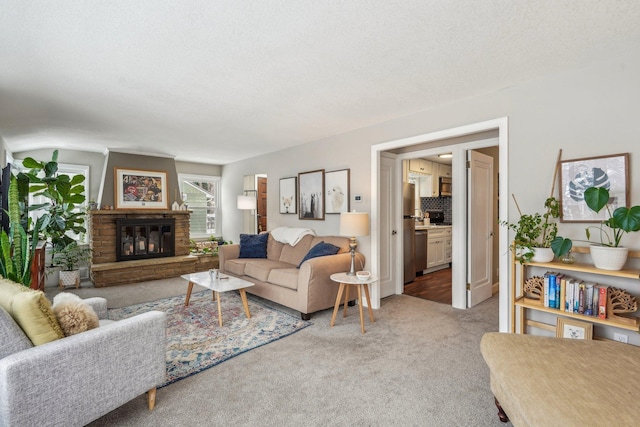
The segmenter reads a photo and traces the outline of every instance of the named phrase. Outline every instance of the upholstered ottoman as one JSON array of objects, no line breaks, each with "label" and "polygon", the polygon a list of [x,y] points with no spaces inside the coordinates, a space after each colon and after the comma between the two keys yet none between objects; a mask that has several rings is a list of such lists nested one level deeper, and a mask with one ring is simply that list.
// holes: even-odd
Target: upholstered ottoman
[{"label": "upholstered ottoman", "polygon": [[486,333],[481,340],[481,352],[490,370],[491,388],[500,412],[502,408],[514,426],[635,426],[640,425],[640,406],[638,388],[640,384],[640,347],[609,341],[578,340],[515,334]]}]

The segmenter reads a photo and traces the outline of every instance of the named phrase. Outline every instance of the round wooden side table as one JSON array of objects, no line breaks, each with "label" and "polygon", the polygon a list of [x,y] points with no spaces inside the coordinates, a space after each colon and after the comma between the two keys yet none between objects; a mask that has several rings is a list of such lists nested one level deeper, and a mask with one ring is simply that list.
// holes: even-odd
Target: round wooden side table
[{"label": "round wooden side table", "polygon": [[363,308],[362,299],[362,293],[363,289],[366,298],[370,321],[375,322],[374,316],[372,311],[369,291],[369,285],[379,280],[377,276],[371,275],[368,279],[362,280],[357,278],[357,276],[351,276],[346,273],[335,273],[330,276],[331,280],[340,284],[333,313],[329,327],[333,327],[335,322],[336,316],[342,299],[343,291],[344,293],[344,306],[343,317],[346,317],[347,308],[349,296],[349,286],[356,286],[358,294],[358,302],[362,335],[365,333]]}]

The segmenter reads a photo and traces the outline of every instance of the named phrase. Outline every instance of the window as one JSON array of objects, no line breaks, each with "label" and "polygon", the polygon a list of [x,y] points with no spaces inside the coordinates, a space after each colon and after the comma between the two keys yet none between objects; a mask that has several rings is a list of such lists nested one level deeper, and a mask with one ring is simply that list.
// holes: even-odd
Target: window
[{"label": "window", "polygon": [[190,234],[191,238],[200,238],[214,236],[219,237],[221,228],[218,207],[220,183],[220,177],[197,175],[179,174],[178,178],[183,201],[192,212],[190,219]]},{"label": "window", "polygon": [[[81,205],[76,205],[74,212],[81,212],[86,210],[88,201],[87,190],[89,187],[89,166],[85,165],[64,164],[60,163],[58,165],[58,173],[69,175],[71,178],[76,175],[84,175],[85,179],[84,183],[85,189],[85,202]],[[43,196],[39,196],[35,197],[31,192],[29,195],[29,204],[31,205],[44,203],[48,200]],[[83,233],[83,235],[78,235],[74,233],[67,234],[74,239],[82,243],[87,243],[87,233]],[[44,213],[42,209],[31,211],[29,215],[32,219],[32,221],[36,221],[38,217]],[[28,171],[23,166],[21,160],[15,160],[13,167],[18,171]]]}]

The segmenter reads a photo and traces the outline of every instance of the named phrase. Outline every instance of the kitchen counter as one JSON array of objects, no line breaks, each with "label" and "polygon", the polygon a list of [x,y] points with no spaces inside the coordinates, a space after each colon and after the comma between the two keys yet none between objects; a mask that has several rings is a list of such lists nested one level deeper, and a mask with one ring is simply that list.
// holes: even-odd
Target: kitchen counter
[{"label": "kitchen counter", "polygon": [[430,224],[428,225],[415,225],[415,230],[421,230],[440,229],[450,229],[453,227],[450,225],[438,225]]}]

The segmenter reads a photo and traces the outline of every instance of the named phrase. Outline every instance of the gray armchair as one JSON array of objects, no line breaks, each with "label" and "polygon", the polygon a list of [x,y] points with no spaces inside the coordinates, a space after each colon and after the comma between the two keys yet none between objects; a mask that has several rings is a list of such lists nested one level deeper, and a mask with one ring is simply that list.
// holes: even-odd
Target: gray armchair
[{"label": "gray armchair", "polygon": [[[0,425],[5,426],[82,426],[102,416],[141,394],[148,392],[148,409],[153,410],[155,403],[156,387],[165,381],[166,325],[166,313],[152,311],[45,344],[16,351],[11,354],[0,355]],[[23,333],[5,310],[0,307],[0,347],[5,347],[5,343],[16,348],[16,331]],[[99,318],[106,318],[106,301],[102,298],[91,298],[86,300],[95,310]]]}]

